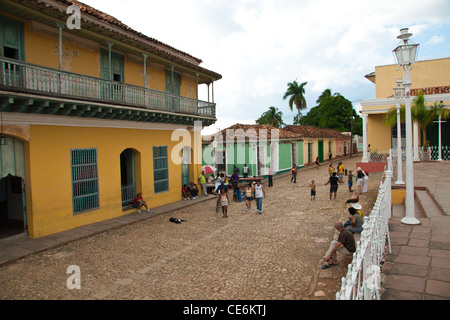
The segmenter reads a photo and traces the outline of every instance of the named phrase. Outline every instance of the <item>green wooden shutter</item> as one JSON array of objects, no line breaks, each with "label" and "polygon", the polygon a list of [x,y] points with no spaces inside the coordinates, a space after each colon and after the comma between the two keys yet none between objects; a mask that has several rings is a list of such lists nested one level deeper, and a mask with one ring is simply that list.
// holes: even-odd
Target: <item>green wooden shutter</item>
[{"label": "green wooden shutter", "polygon": [[154,194],[167,191],[169,190],[168,180],[169,182],[168,167],[168,146],[154,146],[153,149],[153,162],[154,184]]},{"label": "green wooden shutter", "polygon": [[[1,56],[6,56],[20,60],[25,60],[24,51],[24,26],[22,22],[15,20],[5,16],[0,15],[0,40],[1,46],[0,50]],[[18,52],[16,57],[7,54],[10,54],[14,51]]]}]

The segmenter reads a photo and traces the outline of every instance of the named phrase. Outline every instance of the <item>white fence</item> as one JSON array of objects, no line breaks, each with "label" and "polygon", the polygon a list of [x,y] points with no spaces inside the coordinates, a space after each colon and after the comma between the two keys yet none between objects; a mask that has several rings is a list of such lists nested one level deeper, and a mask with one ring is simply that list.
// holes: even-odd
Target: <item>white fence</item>
[{"label": "white fence", "polygon": [[342,283],[340,291],[336,293],[336,300],[379,300],[380,278],[381,274],[380,267],[380,263],[384,253],[387,241],[389,252],[391,252],[389,237],[388,223],[391,216],[391,190],[392,168],[392,158],[389,156],[387,168],[384,173],[380,184],[378,197],[374,206],[369,216],[364,217],[364,229],[361,235],[360,241],[358,241],[356,251],[353,255],[352,263],[348,265],[347,276],[342,278]]},{"label": "white fence", "polygon": [[[439,159],[439,147],[437,146],[428,146],[424,152],[423,147],[418,147],[420,161],[421,160],[430,160],[435,161]],[[450,146],[441,146],[441,160],[450,160]],[[392,151],[393,162],[396,162],[397,156],[397,150],[398,149],[394,148],[390,150]],[[405,161],[406,159],[406,151],[405,147],[402,147],[402,160]],[[376,155],[374,156],[375,160],[373,160],[371,155],[371,162],[376,162]],[[389,155],[383,155],[382,156],[386,157]]]}]

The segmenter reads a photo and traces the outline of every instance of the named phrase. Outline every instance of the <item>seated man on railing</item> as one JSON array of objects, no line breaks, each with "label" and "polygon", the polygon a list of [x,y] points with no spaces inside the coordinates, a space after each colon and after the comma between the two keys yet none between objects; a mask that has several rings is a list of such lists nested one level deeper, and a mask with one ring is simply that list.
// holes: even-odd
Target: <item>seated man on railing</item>
[{"label": "seated man on railing", "polygon": [[345,256],[351,257],[356,250],[356,246],[354,237],[352,233],[348,230],[344,228],[343,222],[336,222],[335,227],[339,232],[338,240],[333,240],[330,245],[329,249],[324,259],[327,263],[321,268],[324,270],[338,264],[337,257],[337,251]]}]

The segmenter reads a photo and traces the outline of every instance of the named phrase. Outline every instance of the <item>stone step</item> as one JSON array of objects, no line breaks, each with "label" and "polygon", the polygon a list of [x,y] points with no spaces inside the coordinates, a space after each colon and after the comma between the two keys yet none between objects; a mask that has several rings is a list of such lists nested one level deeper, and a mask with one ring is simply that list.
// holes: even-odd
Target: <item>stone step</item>
[{"label": "stone step", "polygon": [[[392,206],[392,218],[399,219],[403,219],[401,218],[405,217],[405,213],[406,207],[404,202],[402,203],[394,203]],[[426,218],[427,216],[425,213],[424,209],[421,204],[416,193],[414,201],[415,218]]]},{"label": "stone step", "polygon": [[394,203],[392,206],[392,217],[396,219],[402,219],[405,215],[405,207],[404,203]]},{"label": "stone step", "polygon": [[430,218],[433,217],[443,216],[443,213],[434,200],[430,195],[427,190],[415,190],[415,196],[426,217]]}]

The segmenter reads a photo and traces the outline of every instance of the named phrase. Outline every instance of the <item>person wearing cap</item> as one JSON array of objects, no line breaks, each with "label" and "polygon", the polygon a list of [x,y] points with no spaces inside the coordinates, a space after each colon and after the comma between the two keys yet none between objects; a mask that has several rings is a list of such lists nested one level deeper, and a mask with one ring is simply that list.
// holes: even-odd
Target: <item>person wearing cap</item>
[{"label": "person wearing cap", "polygon": [[348,208],[349,216],[349,220],[344,224],[344,228],[347,228],[350,232],[354,234],[356,233],[360,233],[363,231],[363,227],[364,221],[360,215],[355,207],[361,207],[361,205],[357,204],[352,204],[352,206]]},{"label": "person wearing cap", "polygon": [[361,211],[362,207],[361,204],[360,204],[356,202],[357,203],[352,203],[351,205],[354,209],[355,207],[355,209],[362,219],[363,217],[363,215]]},{"label": "person wearing cap", "polygon": [[354,237],[352,233],[344,227],[342,222],[335,222],[335,228],[339,231],[339,235],[337,240],[331,241],[329,249],[324,259],[327,263],[322,268],[323,270],[331,267],[338,264],[337,257],[337,252],[345,256],[349,257],[353,255],[356,250],[356,246]]}]

